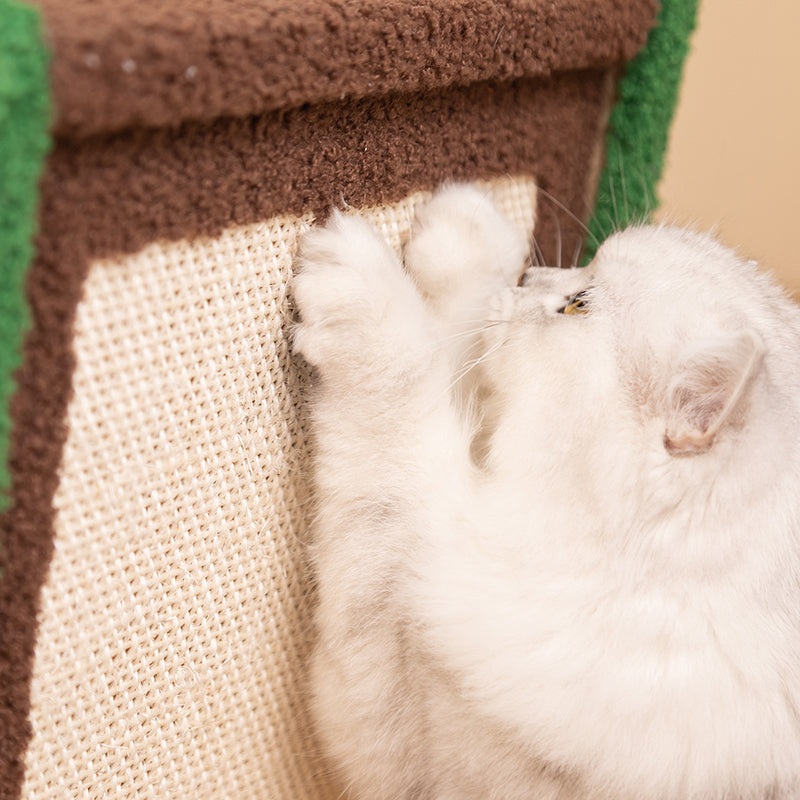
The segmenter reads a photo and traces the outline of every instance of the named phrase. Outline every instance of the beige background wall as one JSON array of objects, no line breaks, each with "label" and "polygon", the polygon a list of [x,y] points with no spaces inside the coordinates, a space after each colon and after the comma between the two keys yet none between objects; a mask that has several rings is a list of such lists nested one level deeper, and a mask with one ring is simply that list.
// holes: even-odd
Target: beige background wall
[{"label": "beige background wall", "polygon": [[680,101],[674,122],[661,191],[661,216],[680,223],[696,223],[704,230],[716,225],[722,239],[776,272],[782,281],[800,300],[800,204],[797,199],[800,180],[800,2],[796,0],[701,0],[699,25],[692,41],[692,51],[686,65]]}]

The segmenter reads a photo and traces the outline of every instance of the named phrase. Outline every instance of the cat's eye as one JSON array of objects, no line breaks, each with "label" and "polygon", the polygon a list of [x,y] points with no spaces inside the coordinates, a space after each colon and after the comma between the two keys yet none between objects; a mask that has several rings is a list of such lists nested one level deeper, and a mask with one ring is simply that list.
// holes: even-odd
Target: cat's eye
[{"label": "cat's eye", "polygon": [[588,304],[587,290],[582,290],[571,296],[568,300],[565,306],[559,309],[559,313],[574,315],[583,314],[587,313],[589,309]]}]

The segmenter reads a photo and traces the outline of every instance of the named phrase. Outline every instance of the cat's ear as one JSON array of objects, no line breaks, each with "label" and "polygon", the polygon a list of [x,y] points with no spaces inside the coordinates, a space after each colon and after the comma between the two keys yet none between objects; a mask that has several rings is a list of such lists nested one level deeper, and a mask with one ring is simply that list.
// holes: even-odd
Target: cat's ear
[{"label": "cat's ear", "polygon": [[669,383],[666,394],[666,427],[664,443],[668,453],[678,456],[703,453],[710,449],[718,432],[727,422],[735,420],[745,407],[750,388],[762,365],[764,345],[753,333],[746,332],[704,342],[685,356],[677,372]]}]

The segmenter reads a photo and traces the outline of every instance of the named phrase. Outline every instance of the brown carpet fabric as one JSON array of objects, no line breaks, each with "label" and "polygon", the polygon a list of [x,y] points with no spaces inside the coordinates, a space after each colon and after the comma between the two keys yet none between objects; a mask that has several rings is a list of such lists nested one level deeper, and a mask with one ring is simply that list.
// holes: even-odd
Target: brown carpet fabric
[{"label": "brown carpet fabric", "polygon": [[[282,214],[325,214],[333,205],[374,206],[397,201],[415,191],[433,189],[443,180],[529,175],[581,219],[590,211],[610,94],[610,78],[642,42],[655,13],[651,0],[446,2],[267,2],[256,4],[232,0],[163,4],[155,0],[40,0],[54,53],[52,72],[57,111],[57,141],[43,182],[37,255],[28,282],[33,320],[12,409],[14,424],[11,453],[13,507],[2,519],[0,615],[0,797],[19,797],[29,730],[30,684],[36,639],[36,613],[53,548],[53,500],[66,433],[65,416],[73,385],[72,325],[89,265],[99,257],[135,253],[154,240],[190,240]],[[539,207],[536,234],[544,253],[553,259],[559,235],[570,255],[582,233],[570,215],[545,201]]]},{"label": "brown carpet fabric", "polygon": [[399,91],[423,91],[484,80],[544,76],[560,71],[603,67],[629,59],[638,51],[654,18],[656,0],[476,0],[472,2],[397,0],[264,0],[256,4],[236,0],[187,0],[178,4],[152,0],[39,0],[55,56],[52,77],[58,115],[57,132],[83,135],[138,125],[155,126],[177,125],[187,120],[247,115],[304,104]]}]

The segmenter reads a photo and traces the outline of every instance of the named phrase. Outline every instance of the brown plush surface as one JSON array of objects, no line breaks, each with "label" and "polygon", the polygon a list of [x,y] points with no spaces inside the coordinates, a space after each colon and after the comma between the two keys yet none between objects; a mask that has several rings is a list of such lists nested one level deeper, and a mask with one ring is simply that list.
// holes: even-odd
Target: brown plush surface
[{"label": "brown plush surface", "polygon": [[[266,219],[277,213],[325,212],[342,200],[355,207],[392,202],[417,189],[431,189],[448,178],[477,179],[516,173],[534,174],[544,188],[581,216],[587,214],[591,163],[605,111],[606,73],[590,71],[539,80],[522,80],[504,84],[484,83],[462,89],[320,105],[253,118],[183,126],[179,131],[136,131],[75,142],[60,141],[51,158],[43,187],[38,257],[28,279],[35,326],[27,339],[24,364],[12,410],[15,436],[12,440],[13,508],[2,520],[0,623],[0,798],[19,796],[28,730],[29,687],[36,636],[35,618],[40,588],[46,577],[53,546],[53,499],[65,433],[64,423],[74,365],[71,343],[73,318],[91,260],[110,254],[135,252],[150,241],[216,234],[228,227]],[[545,252],[555,253],[555,218],[545,204],[537,228]],[[569,216],[558,214],[567,252],[579,234]]]},{"label": "brown plush surface", "polygon": [[255,114],[312,103],[397,91],[429,90],[487,80],[544,76],[560,71],[602,67],[625,61],[638,51],[655,16],[656,0],[477,0],[467,3],[454,0],[325,0],[259,0],[184,0],[179,4],[156,0],[35,0],[42,10],[54,57],[52,70],[57,132],[84,135],[136,126],[176,125],[186,121]]}]

